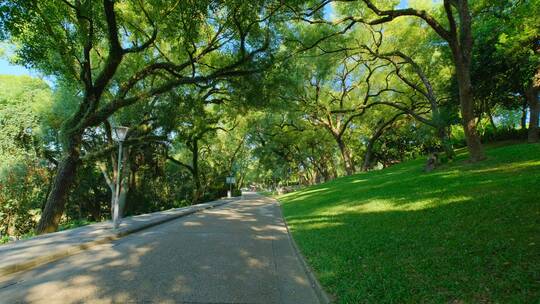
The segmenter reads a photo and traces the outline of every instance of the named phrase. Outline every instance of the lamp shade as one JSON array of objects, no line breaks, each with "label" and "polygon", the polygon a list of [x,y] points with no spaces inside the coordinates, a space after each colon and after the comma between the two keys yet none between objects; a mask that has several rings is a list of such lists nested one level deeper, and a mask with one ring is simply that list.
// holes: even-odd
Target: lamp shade
[{"label": "lamp shade", "polygon": [[124,126],[116,126],[118,127],[114,127],[114,130],[115,140],[120,142],[124,141],[127,135],[128,131],[129,128]]}]

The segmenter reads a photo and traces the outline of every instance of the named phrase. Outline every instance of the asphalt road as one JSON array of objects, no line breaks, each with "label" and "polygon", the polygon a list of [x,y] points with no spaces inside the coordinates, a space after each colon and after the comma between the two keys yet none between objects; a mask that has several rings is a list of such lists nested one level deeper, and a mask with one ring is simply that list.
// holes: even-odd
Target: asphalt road
[{"label": "asphalt road", "polygon": [[193,214],[125,237],[121,239],[28,271],[0,279],[0,303],[190,303],[194,304],[209,303],[287,303],[302,304],[319,303],[317,296],[292,246],[276,201],[253,194],[247,194],[244,200],[234,202],[221,207]]}]

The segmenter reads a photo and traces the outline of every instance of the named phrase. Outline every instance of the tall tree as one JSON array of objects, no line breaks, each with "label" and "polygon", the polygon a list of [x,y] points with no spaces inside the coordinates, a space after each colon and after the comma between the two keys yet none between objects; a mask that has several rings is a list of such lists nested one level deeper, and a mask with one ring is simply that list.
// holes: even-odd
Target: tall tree
[{"label": "tall tree", "polygon": [[[204,193],[200,160],[202,147],[207,140],[212,141],[212,136],[219,130],[227,132],[235,128],[235,118],[230,116],[224,111],[226,101],[230,100],[227,94],[228,90],[223,87],[223,84],[215,84],[207,87],[197,88],[190,90],[186,90],[181,94],[170,94],[176,98],[183,100],[179,105],[180,109],[175,119],[176,123],[175,128],[170,136],[176,144],[176,149],[166,158],[189,171],[192,177],[193,187],[192,204],[199,203]],[[186,161],[173,157],[180,152],[186,152],[187,149],[188,153],[181,153],[190,160]],[[229,128],[226,127],[227,123],[231,125]]]},{"label": "tall tree", "polygon": [[478,0],[473,2],[474,31],[475,35],[475,48],[473,64],[473,79],[475,79],[475,96],[483,107],[483,111],[490,115],[491,108],[498,107],[506,109],[521,109],[523,114],[521,122],[522,128],[526,128],[527,107],[529,108],[529,124],[528,137],[530,142],[538,142],[538,120],[540,108],[537,94],[540,87],[540,29],[537,25],[540,21],[540,1],[536,0],[526,1]]},{"label": "tall tree", "polygon": [[[450,159],[454,158],[454,153],[451,142],[449,132],[450,125],[448,112],[441,105],[441,101],[445,99],[437,96],[434,86],[425,71],[412,57],[405,54],[399,50],[381,50],[383,35],[382,31],[376,31],[373,36],[375,41],[372,45],[361,45],[360,48],[365,49],[375,60],[380,59],[389,63],[393,66],[395,74],[405,85],[412,92],[412,96],[407,97],[410,101],[408,105],[399,100],[389,101],[379,101],[378,104],[382,104],[390,106],[410,115],[422,123],[434,128],[446,155]],[[387,120],[387,124],[394,120]],[[427,101],[427,104],[421,101],[423,100]]]},{"label": "tall tree", "polygon": [[27,76],[14,76],[0,75],[0,235],[17,237],[30,232],[35,222],[33,214],[40,206],[45,198],[47,189],[41,185],[49,183],[51,169],[55,167],[56,161],[51,153],[47,148],[48,142],[46,117],[50,114],[52,102],[52,95],[51,90],[45,82],[39,79]]},{"label": "tall tree", "polygon": [[[366,12],[363,16],[355,16],[351,15],[332,21],[310,19],[330,3],[342,1],[325,0],[306,12],[302,18],[310,23],[339,24],[345,24],[345,28],[339,32],[345,32],[352,28],[355,24],[360,23],[371,25],[376,25],[386,23],[400,17],[409,16],[422,19],[447,43],[451,51],[458,83],[460,106],[463,127],[471,161],[479,161],[485,159],[483,148],[477,130],[474,109],[473,89],[470,72],[472,61],[473,40],[472,25],[472,18],[468,0],[444,0],[443,5],[446,19],[447,27],[437,19],[435,15],[423,9],[406,8],[402,9],[382,9],[369,0],[359,0],[347,1],[347,6],[351,2],[363,2],[378,17],[370,18]],[[390,3],[392,8],[396,3]]]},{"label": "tall tree", "polygon": [[380,98],[385,97],[385,93],[394,92],[390,85],[391,72],[387,70],[388,64],[374,62],[364,58],[362,54],[352,52],[350,55],[346,52],[342,55],[335,55],[328,71],[314,72],[306,77],[305,93],[296,97],[300,106],[300,110],[306,113],[313,124],[325,128],[334,139],[341,154],[346,174],[350,175],[356,172],[355,163],[346,139],[351,129],[366,112],[371,107],[379,103]]},{"label": "tall tree", "polygon": [[[57,172],[37,229],[38,234],[56,231],[65,208],[67,196],[73,184],[76,172],[81,160],[83,135],[87,129],[97,127],[123,108],[139,102],[147,101],[149,97],[161,94],[181,85],[204,82],[213,79],[239,76],[255,72],[253,62],[265,59],[262,55],[269,45],[268,23],[275,9],[269,8],[256,18],[264,1],[252,6],[244,5],[236,1],[218,2],[212,0],[179,4],[157,0],[148,2],[124,1],[121,6],[112,0],[97,0],[73,1],[52,0],[35,2],[21,1],[4,1],[0,2],[1,32],[21,46],[17,53],[22,62],[67,81],[77,83],[80,97],[77,109],[62,125],[63,149]],[[130,11],[141,11],[137,16]]]}]

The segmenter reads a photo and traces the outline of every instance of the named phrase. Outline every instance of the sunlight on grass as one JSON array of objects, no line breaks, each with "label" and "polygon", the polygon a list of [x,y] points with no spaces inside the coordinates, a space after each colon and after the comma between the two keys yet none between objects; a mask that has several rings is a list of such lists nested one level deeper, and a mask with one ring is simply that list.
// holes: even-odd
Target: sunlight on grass
[{"label": "sunlight on grass", "polygon": [[502,172],[503,171],[507,173],[515,172],[519,172],[519,171],[529,167],[540,167],[540,160],[530,160],[532,161],[528,161],[517,163],[511,163],[503,164],[499,166],[489,168],[485,168],[481,169],[471,170],[471,172],[476,173]]},{"label": "sunlight on grass", "polygon": [[309,263],[316,271],[322,284],[336,299],[336,303],[385,302],[424,302],[434,303],[455,302],[474,303],[479,302],[521,303],[532,302],[540,297],[537,283],[540,279],[540,227],[538,220],[540,213],[540,195],[537,188],[540,183],[540,145],[522,144],[488,149],[488,160],[475,164],[465,162],[466,155],[461,153],[456,161],[430,173],[422,172],[423,160],[406,162],[387,169],[342,178],[281,196],[284,212],[293,234]]},{"label": "sunlight on grass", "polygon": [[320,189],[316,189],[305,191],[299,192],[295,192],[287,194],[285,194],[285,196],[289,196],[294,200],[296,200],[303,199],[319,192],[322,192],[328,189],[329,188],[324,188]]},{"label": "sunlight on grass", "polygon": [[289,223],[293,226],[300,224],[304,224],[308,223],[310,227],[302,227],[303,230],[307,228],[312,229],[328,227],[344,224],[330,221],[333,216],[346,213],[363,213],[378,212],[401,211],[412,211],[435,207],[443,204],[460,203],[471,199],[467,196],[458,196],[447,199],[443,202],[441,202],[435,199],[428,199],[412,202],[410,204],[396,205],[391,200],[370,200],[369,202],[361,204],[345,205],[339,205],[331,208],[321,209],[319,210],[318,214],[324,217],[327,222],[319,222],[315,224],[311,221],[293,220]]},{"label": "sunlight on grass", "polygon": [[361,183],[368,181],[365,179],[357,179],[359,180],[355,180],[350,183],[354,184]]}]

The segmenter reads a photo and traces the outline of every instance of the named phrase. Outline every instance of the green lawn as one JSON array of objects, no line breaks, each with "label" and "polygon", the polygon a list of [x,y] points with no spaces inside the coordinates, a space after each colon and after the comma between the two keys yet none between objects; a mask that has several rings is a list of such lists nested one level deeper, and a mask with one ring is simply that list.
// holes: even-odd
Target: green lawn
[{"label": "green lawn", "polygon": [[466,155],[461,153],[455,162],[430,173],[423,173],[424,159],[411,161],[382,170],[341,178],[279,197],[294,237],[327,292],[339,303],[540,303],[540,144],[519,144],[494,148],[487,150],[488,160],[475,164],[465,163]]}]

